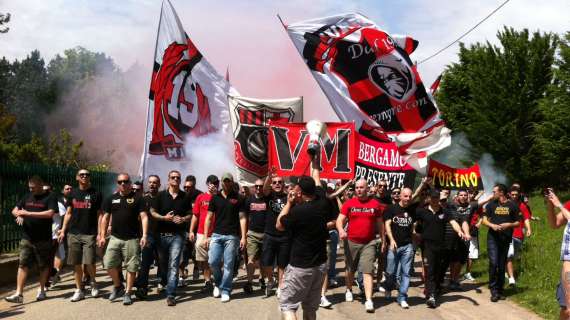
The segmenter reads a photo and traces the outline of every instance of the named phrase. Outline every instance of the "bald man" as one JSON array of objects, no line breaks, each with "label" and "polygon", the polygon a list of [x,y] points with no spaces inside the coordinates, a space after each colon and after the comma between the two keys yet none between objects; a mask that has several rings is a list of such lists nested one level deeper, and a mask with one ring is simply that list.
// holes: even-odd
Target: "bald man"
[{"label": "bald man", "polygon": [[[384,228],[382,216],[385,206],[374,198],[369,197],[368,193],[369,189],[367,181],[363,179],[356,181],[355,190],[355,196],[344,203],[337,219],[337,229],[341,240],[346,240],[345,244],[346,266],[346,283],[347,289],[345,295],[346,301],[353,301],[352,288],[352,284],[354,280],[354,274],[357,270],[363,273],[364,279],[364,289],[366,300],[364,309],[368,312],[374,312],[374,306],[372,300],[374,261],[376,257],[376,245],[378,240],[375,235],[380,234],[380,239],[383,239],[384,233]],[[343,228],[348,219],[347,231]]]}]

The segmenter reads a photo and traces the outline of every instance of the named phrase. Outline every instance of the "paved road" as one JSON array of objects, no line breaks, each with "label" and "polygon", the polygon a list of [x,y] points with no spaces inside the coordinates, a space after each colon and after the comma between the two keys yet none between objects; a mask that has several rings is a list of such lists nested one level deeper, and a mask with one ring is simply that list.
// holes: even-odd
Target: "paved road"
[{"label": "paved road", "polygon": [[[242,291],[244,280],[239,280],[236,285],[230,302],[222,304],[219,300],[199,293],[201,283],[190,281],[189,285],[180,289],[180,296],[176,307],[166,307],[165,299],[154,291],[149,297],[148,301],[136,301],[132,306],[123,306],[120,301],[110,303],[106,298],[110,292],[110,280],[103,271],[99,269],[98,280],[102,288],[100,298],[89,298],[74,304],[68,301],[73,293],[73,282],[70,274],[53,290],[48,291],[48,300],[40,302],[35,301],[36,288],[32,287],[25,292],[23,305],[9,304],[3,300],[4,294],[0,303],[0,318],[19,319],[78,319],[82,320],[95,319],[171,319],[175,318],[180,319],[280,319],[276,296],[266,298],[258,287],[254,287],[255,291],[251,297]],[[529,320],[541,318],[507,300],[496,303],[489,302],[490,294],[483,285],[463,283],[464,291],[447,293],[441,299],[441,305],[435,310],[427,308],[422,297],[423,286],[419,287],[419,278],[413,278],[409,294],[410,309],[404,311],[392,300],[388,301],[378,292],[374,297],[376,311],[373,315],[365,312],[363,304],[356,300],[349,303],[344,301],[344,287],[336,288],[329,291],[328,298],[334,304],[331,310],[319,309],[318,318],[331,320],[342,319],[423,319],[427,320],[452,319],[487,319],[491,320],[504,319],[522,319]],[[344,263],[339,261],[339,268],[344,268]]]}]

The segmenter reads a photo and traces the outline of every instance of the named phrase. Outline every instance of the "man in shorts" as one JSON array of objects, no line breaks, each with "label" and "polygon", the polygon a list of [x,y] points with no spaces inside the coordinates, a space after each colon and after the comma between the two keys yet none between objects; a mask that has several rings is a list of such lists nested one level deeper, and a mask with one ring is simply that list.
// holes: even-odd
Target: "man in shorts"
[{"label": "man in shorts", "polygon": [[[363,273],[365,299],[365,310],[368,312],[374,312],[374,306],[372,301],[373,287],[374,262],[376,258],[376,247],[377,243],[376,234],[380,234],[380,239],[384,239],[384,228],[382,216],[385,206],[375,199],[368,196],[368,184],[365,179],[361,179],[356,182],[355,189],[356,196],[343,204],[342,208],[337,220],[337,228],[341,240],[346,240],[345,245],[346,267],[346,282],[347,290],[345,295],[346,301],[352,301],[352,284],[354,280],[354,275],[357,270]],[[348,218],[348,224],[347,231],[344,230],[344,225]]]},{"label": "man in shorts", "polygon": [[[131,181],[128,174],[123,173],[118,175],[117,181],[118,187],[118,192],[114,194],[103,202],[103,210],[104,212],[99,239],[99,246],[104,247],[107,235],[106,233],[109,223],[109,219],[112,218],[111,234],[104,258],[104,265],[113,281],[113,289],[108,299],[112,302],[124,292],[123,301],[123,305],[132,305],[131,294],[137,272],[140,265],[140,255],[141,247],[145,247],[148,230],[148,221],[146,204],[142,196],[131,189]],[[119,277],[119,274],[124,263],[127,271],[126,284],[126,291]],[[141,233],[141,221],[142,223],[142,237],[138,240]]]},{"label": "man in shorts", "polygon": [[[246,245],[247,259],[247,282],[244,287],[244,291],[250,295],[253,291],[253,287],[252,285],[255,269],[259,262],[261,256],[265,226],[265,221],[267,212],[269,209],[268,200],[263,194],[263,189],[264,181],[260,179],[255,181],[254,188],[254,194],[249,196],[246,200],[244,206],[244,211],[248,218],[247,247]],[[264,276],[262,271],[259,279],[263,290],[264,288]]]},{"label": "man in shorts", "polygon": [[12,214],[15,218],[17,223],[23,227],[20,246],[19,264],[16,285],[16,293],[5,298],[6,301],[14,303],[23,303],[23,291],[28,273],[30,267],[36,263],[40,272],[39,281],[40,288],[35,299],[39,301],[46,299],[45,288],[51,266],[52,237],[52,217],[58,211],[56,199],[51,195],[43,191],[43,182],[41,178],[34,176],[27,181],[30,193],[23,197],[13,209]]},{"label": "man in shorts", "polygon": [[83,264],[91,280],[91,296],[96,297],[99,293],[95,279],[96,275],[96,243],[98,232],[98,228],[101,222],[102,212],[101,208],[102,200],[102,194],[91,186],[90,177],[90,172],[85,169],[80,169],[75,177],[80,187],[73,189],[69,197],[69,204],[58,240],[61,242],[67,232],[68,246],[68,263],[74,267],[75,273],[75,281],[76,289],[70,301],[76,302],[84,299],[84,289],[82,281],[83,275]]}]

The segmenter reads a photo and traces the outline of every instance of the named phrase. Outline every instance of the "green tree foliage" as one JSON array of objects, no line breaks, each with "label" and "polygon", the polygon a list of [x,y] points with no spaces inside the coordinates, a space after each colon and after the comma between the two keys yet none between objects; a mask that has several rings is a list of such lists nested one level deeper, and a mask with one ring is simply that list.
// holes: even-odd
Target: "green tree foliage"
[{"label": "green tree foliage", "polygon": [[441,85],[441,90],[438,94],[438,103],[444,118],[452,130],[465,133],[473,146],[471,158],[477,159],[482,153],[490,153],[511,180],[518,180],[529,186],[535,186],[541,183],[538,169],[542,166],[541,155],[531,152],[536,139],[535,125],[544,121],[544,115],[539,105],[553,79],[552,67],[558,40],[556,35],[549,33],[542,34],[538,32],[530,34],[528,30],[516,31],[511,28],[505,28],[497,34],[501,47],[486,43],[477,43],[467,48],[464,44],[460,44],[459,61],[447,67]]},{"label": "green tree foliage", "polygon": [[5,13],[7,14],[0,13],[0,33],[6,33],[9,31],[9,27],[6,26],[6,25],[10,20],[11,16],[10,13]]},{"label": "green tree foliage", "polygon": [[536,138],[531,151],[541,156],[541,166],[538,168],[537,175],[543,178],[544,182],[550,185],[561,186],[567,189],[570,181],[570,61],[570,32],[567,32],[561,42],[556,57],[553,82],[548,88],[544,97],[539,103],[539,110],[543,114],[544,120],[535,124],[535,134]]}]

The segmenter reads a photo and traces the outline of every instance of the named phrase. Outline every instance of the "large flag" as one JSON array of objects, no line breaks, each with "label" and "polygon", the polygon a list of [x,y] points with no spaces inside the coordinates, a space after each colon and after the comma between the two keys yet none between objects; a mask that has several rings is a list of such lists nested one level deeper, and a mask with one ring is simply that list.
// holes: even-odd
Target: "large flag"
[{"label": "large flag", "polygon": [[477,163],[472,166],[467,168],[453,168],[432,159],[430,159],[428,172],[427,176],[432,177],[435,187],[441,188],[458,190],[459,189],[466,189],[483,190],[484,188],[479,166]]},{"label": "large flag", "polygon": [[228,98],[230,109],[230,115],[234,138],[235,160],[237,175],[237,179],[241,185],[250,185],[254,183],[256,179],[260,178],[268,174],[267,140],[268,130],[267,126],[270,120],[274,123],[299,122],[303,121],[303,101],[302,97],[291,98],[287,99],[258,99],[235,96],[231,96]]},{"label": "large flag", "polygon": [[[304,21],[286,26],[287,31],[297,49],[330,102],[341,121],[355,121],[358,130],[364,125],[382,131],[393,139],[400,147],[400,141],[394,138],[399,134],[425,132],[435,125],[442,125],[437,107],[425,88],[415,65],[409,56],[417,47],[418,42],[407,36],[392,36],[379,28],[376,24],[360,14],[352,13]],[[443,134],[430,140],[444,140],[444,143],[436,142],[431,148],[426,147],[420,157],[431,154],[450,144],[450,136]],[[401,153],[406,160],[418,156],[409,152],[416,149],[408,147]],[[423,161],[412,161],[411,165],[423,165]],[[449,133],[440,131],[430,131],[430,134]]]},{"label": "large flag", "polygon": [[[304,123],[283,123],[270,121],[268,140],[270,170],[281,176],[294,176],[309,175],[311,158],[307,152],[309,141],[309,134]],[[321,152],[317,154],[317,162],[320,166],[322,178],[333,179],[352,179],[355,174],[355,130],[354,123],[327,123],[326,131],[319,141]]]},{"label": "large flag", "polygon": [[169,1],[165,0],[162,5],[155,52],[149,99],[147,118],[146,134],[140,174],[144,177],[152,173],[164,177],[169,170],[176,169],[188,172],[192,170],[188,155],[192,150],[187,149],[190,141],[217,132],[229,132],[229,120],[227,94],[238,94],[223,77],[219,75],[198,50],[186,33],[174,9]]}]

